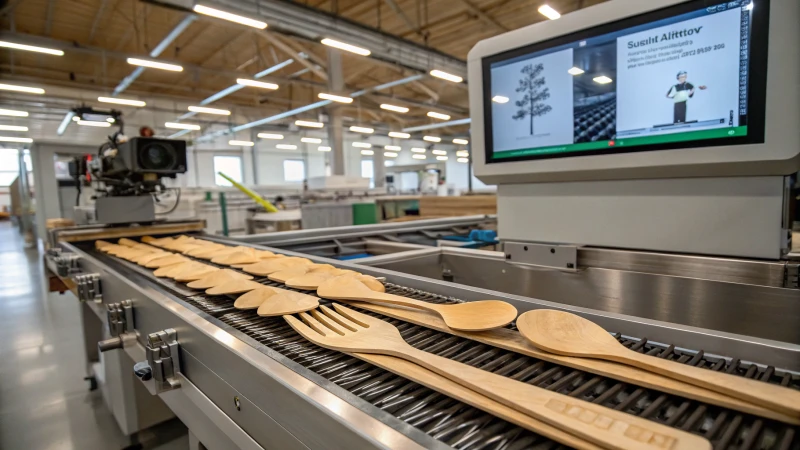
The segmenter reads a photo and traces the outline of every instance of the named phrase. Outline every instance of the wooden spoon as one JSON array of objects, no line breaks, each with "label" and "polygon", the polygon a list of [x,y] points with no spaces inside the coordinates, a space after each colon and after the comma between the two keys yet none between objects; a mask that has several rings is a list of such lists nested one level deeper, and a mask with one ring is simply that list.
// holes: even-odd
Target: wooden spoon
[{"label": "wooden spoon", "polygon": [[184,270],[189,270],[197,268],[197,265],[201,265],[201,263],[195,261],[187,260],[187,261],[176,264],[166,266],[156,269],[153,273],[156,277],[165,278],[172,278],[179,273]]},{"label": "wooden spoon", "polygon": [[252,290],[238,297],[234,304],[234,308],[245,310],[256,309],[265,301],[271,297],[277,295],[277,291],[270,287],[264,286],[260,288]]},{"label": "wooden spoon", "polygon": [[145,264],[144,265],[145,267],[153,269],[184,262],[188,261],[189,259],[181,255],[173,254],[168,254],[166,255],[152,260]]},{"label": "wooden spoon", "polygon": [[331,271],[317,271],[311,272],[289,279],[284,283],[289,287],[305,290],[315,290],[323,283],[331,279],[347,275],[357,275],[357,272],[349,270],[336,269]]},{"label": "wooden spoon", "polygon": [[257,314],[263,317],[272,317],[298,313],[313,310],[319,306],[319,299],[313,296],[301,293],[290,291],[283,291],[269,298],[258,307]]},{"label": "wooden spoon", "polygon": [[210,260],[215,257],[221,256],[236,252],[236,248],[227,246],[215,247],[206,246],[194,249],[187,253],[189,255],[197,258]]},{"label": "wooden spoon", "polygon": [[184,251],[183,253],[188,256],[193,256],[195,257],[203,254],[212,252],[216,250],[222,250],[228,248],[228,247],[221,244],[217,244],[213,243],[215,244],[197,246],[197,247]]},{"label": "wooden spoon", "polygon": [[130,247],[134,247],[138,245],[139,245],[139,243],[130,239],[126,238],[120,238],[117,243],[124,246]]},{"label": "wooden spoon", "polygon": [[746,378],[678,363],[632,351],[622,345],[604,329],[591,321],[567,312],[541,309],[527,312],[520,316],[517,323],[520,333],[536,346],[549,352],[561,355],[602,359],[629,365],[653,372],[759,405],[800,419],[800,391]]},{"label": "wooden spoon", "polygon": [[226,281],[205,291],[209,295],[224,295],[239,294],[265,287],[264,285],[250,280],[235,279]]},{"label": "wooden spoon", "polygon": [[106,241],[101,240],[97,240],[96,242],[95,240],[95,248],[102,251],[105,248],[110,248],[108,247],[115,245],[111,243]]},{"label": "wooden spoon", "polygon": [[171,273],[170,277],[179,282],[187,283],[188,282],[198,280],[210,274],[220,270],[219,268],[198,262],[195,262],[195,265]]},{"label": "wooden spoon", "polygon": [[276,272],[274,272],[267,277],[271,280],[285,284],[288,279],[300,276],[310,272],[315,272],[319,271],[324,272],[330,270],[337,270],[334,266],[327,264],[308,264],[306,265],[295,266]]},{"label": "wooden spoon", "polygon": [[257,263],[241,267],[242,270],[253,275],[266,276],[274,272],[280,271],[295,266],[312,264],[311,261],[305,258],[295,257],[287,257],[285,258],[277,258],[262,260]]},{"label": "wooden spoon", "polygon": [[218,271],[191,282],[186,285],[192,289],[208,289],[220,285],[229,280],[253,280],[252,276],[247,275],[228,269],[222,269]]},{"label": "wooden spoon", "polygon": [[131,261],[143,266],[152,261],[159,258],[166,256],[173,255],[172,253],[159,249],[158,251],[135,258]]},{"label": "wooden spoon", "polygon": [[365,284],[354,277],[345,276],[328,280],[319,286],[317,293],[320,297],[336,300],[350,300],[393,304],[431,311],[438,313],[449,327],[457,330],[470,331],[482,331],[502,327],[512,322],[517,317],[517,310],[513,305],[497,300],[490,300],[476,301],[458,304],[435,304],[386,293],[372,291]]},{"label": "wooden spoon", "polygon": [[259,262],[261,259],[252,252],[242,251],[236,251],[234,252],[212,258],[211,261],[216,264],[226,265],[245,264],[250,264]]}]

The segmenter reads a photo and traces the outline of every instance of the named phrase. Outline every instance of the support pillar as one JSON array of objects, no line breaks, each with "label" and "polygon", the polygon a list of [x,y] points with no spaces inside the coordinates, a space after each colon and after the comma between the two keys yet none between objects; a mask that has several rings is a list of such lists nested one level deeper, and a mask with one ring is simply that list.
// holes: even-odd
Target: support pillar
[{"label": "support pillar", "polygon": [[[328,131],[328,141],[331,148],[330,156],[331,158],[331,170],[333,175],[345,175],[345,160],[343,136],[343,123],[339,106],[334,103],[326,108],[329,116]],[[328,88],[330,93],[341,94],[344,89],[344,80],[342,71],[341,54],[339,50],[331,48],[327,50],[328,56]]]}]

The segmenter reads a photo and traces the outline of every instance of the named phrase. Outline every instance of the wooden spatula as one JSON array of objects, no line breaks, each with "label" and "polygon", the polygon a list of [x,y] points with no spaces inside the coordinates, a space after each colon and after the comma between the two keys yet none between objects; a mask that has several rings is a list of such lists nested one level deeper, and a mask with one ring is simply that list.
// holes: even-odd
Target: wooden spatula
[{"label": "wooden spatula", "polygon": [[154,269],[166,266],[180,263],[188,261],[189,259],[181,255],[173,254],[168,254],[168,255],[158,258],[152,260],[143,265],[148,268]]},{"label": "wooden spatula", "polygon": [[253,251],[244,251],[240,250],[234,252],[212,258],[211,261],[216,264],[227,265],[236,265],[257,263],[260,259]]},{"label": "wooden spatula", "polygon": [[288,315],[284,316],[288,323],[300,334],[312,342],[326,348],[345,352],[381,354],[397,357],[414,363],[530,416],[602,447],[610,449],[628,449],[711,450],[711,444],[704,438],[642,418],[554,392],[417,349],[406,342],[396,327],[377,318],[334,304],[335,312],[325,307],[313,312],[300,314],[302,321]]},{"label": "wooden spatula", "polygon": [[234,303],[234,308],[245,310],[256,309],[265,301],[279,292],[270,287],[263,286],[261,287],[250,291],[238,297]]},{"label": "wooden spatula", "polygon": [[316,271],[307,273],[287,280],[285,283],[288,287],[305,290],[316,290],[321,285],[327,281],[341,276],[350,275],[358,275],[356,271],[348,270],[335,269],[328,271]]},{"label": "wooden spatula", "polygon": [[139,257],[132,259],[132,261],[138,264],[143,266],[152,261],[159,258],[166,256],[172,255],[172,253],[159,249],[159,250],[149,254],[143,255]]},{"label": "wooden spatula", "polygon": [[226,281],[205,291],[209,295],[226,295],[239,294],[265,287],[263,284],[248,280],[235,279]]},{"label": "wooden spatula", "polygon": [[287,269],[272,273],[267,277],[271,280],[285,284],[288,279],[314,272],[323,272],[337,270],[334,266],[327,264],[310,264],[306,265],[302,265],[291,267]]},{"label": "wooden spatula", "polygon": [[187,261],[176,264],[166,266],[156,269],[153,273],[156,277],[165,278],[170,278],[184,270],[191,270],[202,264],[195,261],[187,260]]},{"label": "wooden spatula", "polygon": [[193,266],[176,271],[171,272],[170,275],[175,281],[184,283],[192,281],[198,280],[210,274],[220,270],[220,268],[197,262]]},{"label": "wooden spatula", "polygon": [[302,312],[312,310],[319,306],[319,299],[313,296],[291,291],[283,291],[269,298],[259,306],[257,313],[260,316],[267,317],[282,316],[288,314],[293,314]]},{"label": "wooden spatula", "polygon": [[676,379],[753,403],[794,417],[800,417],[800,392],[790,389],[763,382],[714,371],[704,369],[638,353],[623,346],[603,328],[588,320],[568,312],[552,310],[536,310],[523,313],[516,322],[521,334],[537,347],[555,354],[602,359],[626,364]]},{"label": "wooden spatula", "polygon": [[261,276],[267,276],[275,272],[287,269],[294,266],[311,264],[311,261],[305,258],[295,257],[286,257],[284,258],[275,258],[263,260],[254,264],[243,266],[240,268],[244,271],[251,274]]},{"label": "wooden spatula", "polygon": [[222,269],[222,270],[215,272],[187,284],[188,287],[192,289],[208,289],[222,284],[231,280],[253,280],[252,276],[243,274],[229,269]]},{"label": "wooden spatula", "polygon": [[482,331],[502,327],[512,322],[517,317],[517,311],[515,307],[505,302],[497,300],[486,300],[455,304],[435,304],[371,290],[363,283],[353,277],[345,276],[326,281],[317,288],[317,294],[321,297],[334,300],[348,300],[383,303],[405,306],[434,312],[439,314],[449,327],[457,330],[470,331]]}]

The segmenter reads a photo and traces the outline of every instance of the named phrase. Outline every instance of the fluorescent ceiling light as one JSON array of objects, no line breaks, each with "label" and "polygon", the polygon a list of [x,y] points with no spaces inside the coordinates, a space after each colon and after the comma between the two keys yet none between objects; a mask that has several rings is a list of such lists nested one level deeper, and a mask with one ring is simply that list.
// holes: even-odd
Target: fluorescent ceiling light
[{"label": "fluorescent ceiling light", "polygon": [[5,131],[18,131],[25,132],[29,130],[28,127],[24,126],[6,125],[0,125],[0,130]]},{"label": "fluorescent ceiling light", "polygon": [[59,56],[63,56],[64,52],[61,50],[47,48],[28,45],[20,44],[15,43],[6,41],[0,41],[0,47],[42,53]]},{"label": "fluorescent ceiling light", "polygon": [[607,84],[612,82],[613,81],[612,79],[608,77],[603,75],[604,76],[600,76],[593,78],[593,81],[599,84]]},{"label": "fluorescent ceiling light", "polygon": [[299,126],[315,128],[321,128],[325,125],[323,123],[311,121],[300,120],[296,120],[295,125]]},{"label": "fluorescent ceiling light", "polygon": [[402,113],[407,113],[409,110],[409,108],[405,107],[388,104],[381,104],[380,107],[381,109]]},{"label": "fluorescent ceiling light", "polygon": [[370,155],[374,155],[374,151],[372,150],[361,150],[361,154],[369,156]]},{"label": "fluorescent ceiling light", "polygon": [[78,115],[72,117],[72,121],[77,122],[81,120],[81,119]]},{"label": "fluorescent ceiling light", "polygon": [[462,145],[468,145],[469,143],[469,141],[465,139],[460,139],[456,138],[458,139],[454,139],[451,141],[455,144]]},{"label": "fluorescent ceiling light", "polygon": [[367,56],[371,54],[369,50],[342,42],[327,38],[321,40],[321,43],[325,45],[343,50],[358,54],[362,56]]},{"label": "fluorescent ceiling light", "polygon": [[388,135],[389,137],[406,139],[410,138],[410,134],[409,133],[397,132],[389,132]]},{"label": "fluorescent ceiling light", "polygon": [[246,86],[262,88],[266,89],[275,90],[279,88],[277,84],[247,79],[240,78],[236,80],[237,84]]},{"label": "fluorescent ceiling light", "polygon": [[336,102],[340,103],[344,103],[348,104],[353,102],[353,98],[345,96],[341,96],[332,94],[324,93],[319,93],[318,96],[319,98]]},{"label": "fluorescent ceiling light", "polygon": [[427,156],[425,155],[419,154],[415,154],[411,156],[413,157],[411,158],[416,159],[427,159]]},{"label": "fluorescent ceiling light", "polygon": [[394,152],[384,152],[384,156],[386,157],[395,158],[398,156],[398,153]]},{"label": "fluorescent ceiling light", "polygon": [[447,161],[448,159],[448,157],[446,156],[437,156],[436,159],[440,161]]},{"label": "fluorescent ceiling light", "polygon": [[197,113],[204,113],[218,115],[227,115],[225,116],[231,115],[231,111],[227,110],[206,107],[196,106],[189,106],[188,109],[189,111]]},{"label": "fluorescent ceiling light", "polygon": [[96,121],[92,121],[78,120],[76,124],[84,126],[101,127],[109,127],[112,125],[109,123],[104,121],[102,122]]},{"label": "fluorescent ceiling light", "polygon": [[353,145],[353,147],[362,148],[367,148],[367,149],[372,147],[372,144],[368,143],[360,142],[355,142],[351,145]]},{"label": "fluorescent ceiling light", "polygon": [[435,142],[437,143],[441,141],[441,138],[439,137],[429,136],[425,136],[424,135],[423,140],[430,142]]},{"label": "fluorescent ceiling light", "polygon": [[4,109],[0,109],[0,115],[7,116],[24,117],[28,117],[29,113],[25,111],[21,111]]},{"label": "fluorescent ceiling light", "polygon": [[447,152],[444,150],[440,150],[436,149],[438,150],[432,150],[432,153],[435,155],[447,155]]},{"label": "fluorescent ceiling light", "polygon": [[115,119],[112,117],[108,117],[107,119],[106,117],[106,122],[113,123],[111,124],[115,123]]},{"label": "fluorescent ceiling light", "polygon": [[450,120],[451,116],[446,114],[431,111],[431,112],[426,113],[428,117],[435,118],[443,120]]},{"label": "fluorescent ceiling light", "polygon": [[98,97],[98,102],[117,104],[131,106],[139,107],[143,107],[147,104],[143,101],[126,99],[115,98],[109,97]]},{"label": "fluorescent ceiling light", "polygon": [[296,150],[297,148],[297,146],[296,145],[288,144],[279,144],[275,147],[279,149],[292,150]]},{"label": "fluorescent ceiling light", "polygon": [[315,144],[319,144],[323,141],[321,139],[317,138],[303,137],[302,139],[301,137],[301,142]]},{"label": "fluorescent ceiling light", "polygon": [[388,145],[384,146],[385,151],[386,150],[395,151],[400,151],[401,149],[401,147],[399,146],[391,145]]},{"label": "fluorescent ceiling light", "polygon": [[370,134],[374,132],[374,128],[355,126],[351,126],[349,129],[350,131],[359,133]]},{"label": "fluorescent ceiling light", "polygon": [[29,138],[15,137],[10,137],[0,136],[0,142],[5,142],[26,143],[32,143],[33,139]]},{"label": "fluorescent ceiling light", "polygon": [[413,148],[412,147],[411,152],[418,153],[426,153],[426,149],[422,148]]},{"label": "fluorescent ceiling light", "polygon": [[320,146],[319,148],[318,146],[318,151],[325,152],[329,152],[331,151],[331,147],[327,146]]},{"label": "fluorescent ceiling light", "polygon": [[547,17],[547,18],[551,20],[555,20],[561,17],[561,14],[559,13],[549,5],[546,4],[539,7],[538,10],[541,14]]},{"label": "fluorescent ceiling light", "polygon": [[136,58],[128,58],[127,61],[129,64],[139,66],[171,71],[179,72],[183,71],[183,67],[179,65],[164,63],[155,61]]},{"label": "fluorescent ceiling light", "polygon": [[233,22],[259,29],[265,29],[268,25],[264,22],[241,16],[223,11],[201,5],[195,5],[193,9],[195,12]]},{"label": "fluorescent ceiling light", "polygon": [[35,94],[45,94],[45,89],[24,86],[5,84],[0,84],[0,90],[12,91],[28,93]]},{"label": "fluorescent ceiling light", "polygon": [[462,163],[468,163],[469,161],[469,159],[468,158],[460,157],[461,158],[457,158],[457,162]]},{"label": "fluorescent ceiling light", "polygon": [[575,76],[575,75],[579,75],[584,73],[585,71],[577,67],[573,67],[568,70],[568,73]]},{"label": "fluorescent ceiling light", "polygon": [[455,75],[439,70],[432,70],[428,73],[432,76],[456,83],[460,83],[464,80],[462,77]]},{"label": "fluorescent ceiling light", "polygon": [[509,100],[509,98],[504,96],[498,95],[497,95],[492,98],[492,101],[501,104],[507,103]]},{"label": "fluorescent ceiling light", "polygon": [[194,130],[199,130],[201,129],[200,125],[183,123],[171,122],[166,122],[164,126],[167,128],[175,129]]},{"label": "fluorescent ceiling light", "polygon": [[469,156],[469,152],[465,150],[461,150],[456,152],[456,156],[459,157],[467,157]]},{"label": "fluorescent ceiling light", "polygon": [[228,144],[232,146],[245,146],[250,147],[254,146],[254,142],[250,141],[236,140],[229,140]]},{"label": "fluorescent ceiling light", "polygon": [[284,139],[284,136],[282,134],[266,133],[258,133],[257,135],[258,137],[263,139],[280,140]]}]

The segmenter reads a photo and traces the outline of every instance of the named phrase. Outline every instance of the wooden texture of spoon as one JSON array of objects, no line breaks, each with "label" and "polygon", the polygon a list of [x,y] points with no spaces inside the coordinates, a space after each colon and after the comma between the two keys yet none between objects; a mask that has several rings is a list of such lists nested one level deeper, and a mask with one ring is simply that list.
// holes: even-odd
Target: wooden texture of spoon
[{"label": "wooden texture of spoon", "polygon": [[265,300],[258,308],[257,315],[264,317],[272,317],[298,313],[313,310],[319,306],[319,300],[316,296],[285,290]]},{"label": "wooden texture of spoon", "polygon": [[143,265],[146,267],[153,269],[160,268],[166,266],[180,263],[188,261],[189,259],[181,255],[175,254],[169,254],[162,257],[154,259]]},{"label": "wooden texture of spoon", "polygon": [[517,317],[517,310],[513,305],[497,300],[488,300],[469,302],[457,304],[435,304],[381,292],[376,292],[354,277],[345,276],[326,281],[317,288],[317,294],[321,297],[334,300],[348,300],[384,303],[421,309],[438,313],[449,327],[457,330],[470,331],[482,331],[502,327],[512,322]]},{"label": "wooden texture of spoon", "polygon": [[158,251],[135,258],[132,261],[140,265],[144,266],[148,263],[156,259],[174,254],[160,249]]},{"label": "wooden texture of spoon", "polygon": [[603,328],[588,320],[568,312],[552,310],[534,310],[522,314],[517,321],[517,326],[521,334],[537,347],[552,353],[569,356],[596,358],[629,365],[734,397],[796,418],[800,417],[800,391],[746,378],[687,365],[635,352],[623,346]]},{"label": "wooden texture of spoon", "polygon": [[250,280],[235,279],[226,281],[205,291],[209,295],[226,295],[239,294],[265,287],[264,285]]},{"label": "wooden texture of spoon", "polygon": [[210,253],[216,250],[223,250],[229,248],[221,244],[211,244],[209,245],[197,246],[197,247],[184,251],[183,253],[188,256],[198,257],[203,254]]},{"label": "wooden texture of spoon", "polygon": [[267,277],[271,280],[285,284],[288,279],[306,274],[312,272],[323,272],[333,270],[337,270],[335,267],[329,264],[308,264],[304,265],[294,266],[287,269],[272,273]]},{"label": "wooden texture of spoon", "polygon": [[352,275],[358,275],[357,271],[336,269],[329,271],[316,271],[307,273],[287,280],[285,283],[288,287],[305,290],[316,290],[321,285],[327,281],[341,276]]},{"label": "wooden texture of spoon", "polygon": [[244,272],[260,276],[267,276],[273,273],[295,266],[312,264],[311,261],[305,258],[295,257],[286,257],[284,258],[275,258],[263,260],[254,264],[243,266],[241,268]]},{"label": "wooden texture of spoon", "polygon": [[198,265],[172,273],[171,276],[175,281],[185,283],[192,281],[198,280],[208,275],[221,270],[216,267],[200,263],[196,263],[200,265]]},{"label": "wooden texture of spoon", "polygon": [[210,261],[216,264],[226,265],[251,264],[259,262],[260,258],[253,252],[244,251],[240,250],[212,258]]},{"label": "wooden texture of spoon", "polygon": [[238,297],[234,303],[234,307],[238,309],[245,310],[257,309],[263,302],[269,299],[269,298],[278,294],[277,290],[266,286],[261,287],[250,291]]},{"label": "wooden texture of spoon", "polygon": [[173,278],[173,276],[178,274],[182,271],[195,269],[203,264],[195,261],[187,260],[187,261],[176,264],[166,266],[156,269],[153,273],[156,277],[165,278]]},{"label": "wooden texture of spoon", "polygon": [[222,269],[222,270],[212,273],[192,282],[188,283],[187,286],[192,289],[208,289],[222,284],[231,280],[253,280],[252,276],[243,274],[229,269]]}]

